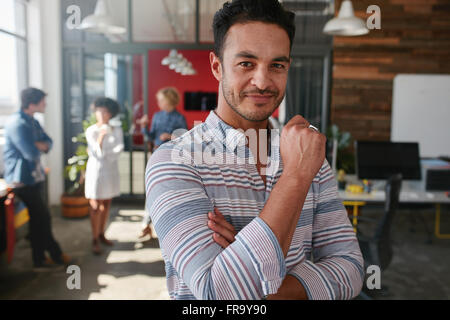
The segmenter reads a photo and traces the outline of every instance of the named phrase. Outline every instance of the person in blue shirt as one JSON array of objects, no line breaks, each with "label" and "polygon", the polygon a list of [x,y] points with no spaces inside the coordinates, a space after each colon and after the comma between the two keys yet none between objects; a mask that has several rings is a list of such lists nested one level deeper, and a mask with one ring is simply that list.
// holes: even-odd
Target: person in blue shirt
[{"label": "person in blue shirt", "polygon": [[147,127],[148,121],[147,115],[145,115],[139,120],[142,127],[143,134],[146,135],[150,143],[150,151],[155,149],[164,143],[170,140],[173,132],[178,129],[187,129],[186,121],[184,116],[175,109],[180,100],[178,92],[174,87],[166,87],[159,90],[156,95],[158,105],[161,110],[153,115],[150,131]]},{"label": "person in blue shirt", "polygon": [[[5,169],[4,178],[7,184],[20,199],[24,202],[28,209],[30,220],[30,237],[32,252],[32,259],[35,271],[49,270],[59,266],[71,264],[72,259],[62,252],[59,244],[54,238],[52,233],[50,212],[43,196],[45,173],[40,159],[42,153],[48,153],[52,146],[52,140],[45,132],[33,115],[37,112],[44,113],[46,105],[46,93],[36,88],[26,88],[21,93],[21,109],[9,117],[5,129],[4,164]],[[45,254],[48,250],[51,259],[47,258]]]}]

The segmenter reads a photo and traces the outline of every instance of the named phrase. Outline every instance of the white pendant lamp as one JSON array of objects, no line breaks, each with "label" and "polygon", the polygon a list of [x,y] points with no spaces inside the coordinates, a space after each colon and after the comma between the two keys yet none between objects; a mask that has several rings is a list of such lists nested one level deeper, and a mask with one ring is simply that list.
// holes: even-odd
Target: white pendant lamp
[{"label": "white pendant lamp", "polygon": [[344,0],[341,5],[338,15],[338,17],[334,18],[327,22],[323,30],[323,33],[336,36],[356,36],[363,35],[369,33],[364,21],[362,19],[355,17],[352,2],[349,0]]},{"label": "white pendant lamp", "polygon": [[181,74],[182,75],[193,75],[197,74],[196,70],[192,67],[192,63],[190,62],[185,58],[184,58],[182,54],[177,52],[177,50],[173,49],[169,51],[169,55],[163,58],[161,62],[162,65],[167,66],[168,66],[169,69]]},{"label": "white pendant lamp", "polygon": [[81,30],[95,33],[110,34],[122,34],[126,33],[126,28],[119,26],[115,25],[112,18],[109,13],[105,0],[98,0],[95,9],[94,14],[85,17],[79,27]]}]

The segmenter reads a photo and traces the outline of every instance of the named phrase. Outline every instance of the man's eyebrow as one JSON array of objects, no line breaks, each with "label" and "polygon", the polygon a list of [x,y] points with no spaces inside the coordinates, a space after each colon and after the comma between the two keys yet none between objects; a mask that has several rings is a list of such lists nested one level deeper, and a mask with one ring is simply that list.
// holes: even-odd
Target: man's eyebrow
[{"label": "man's eyebrow", "polygon": [[284,62],[288,63],[290,62],[290,58],[289,58],[285,56],[282,56],[278,57],[274,59],[273,60],[273,61],[280,62]]},{"label": "man's eyebrow", "polygon": [[242,51],[238,53],[234,56],[237,58],[244,58],[257,59],[257,56],[249,52],[245,51]]},{"label": "man's eyebrow", "polygon": [[[257,59],[258,57],[254,54],[250,52],[244,51],[240,52],[235,55],[235,58],[242,58]],[[285,56],[281,56],[273,59],[272,61],[279,62],[284,62],[289,63],[291,59]]]}]

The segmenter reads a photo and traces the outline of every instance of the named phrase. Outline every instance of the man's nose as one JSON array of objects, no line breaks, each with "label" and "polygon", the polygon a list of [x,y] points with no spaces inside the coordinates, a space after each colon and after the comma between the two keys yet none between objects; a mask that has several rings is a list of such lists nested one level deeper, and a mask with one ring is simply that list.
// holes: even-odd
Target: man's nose
[{"label": "man's nose", "polygon": [[262,66],[259,66],[254,72],[251,80],[251,84],[255,86],[260,90],[264,90],[270,87],[272,81],[271,80],[269,72],[267,68]]}]

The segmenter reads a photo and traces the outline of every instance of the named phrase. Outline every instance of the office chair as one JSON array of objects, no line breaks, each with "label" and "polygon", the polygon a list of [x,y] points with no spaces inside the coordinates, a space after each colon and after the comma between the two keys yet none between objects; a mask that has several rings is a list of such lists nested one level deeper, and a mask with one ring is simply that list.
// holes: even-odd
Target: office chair
[{"label": "office chair", "polygon": [[[365,271],[369,265],[378,265],[383,272],[390,264],[393,256],[391,237],[391,232],[393,219],[398,208],[399,202],[399,197],[402,180],[402,174],[397,174],[390,177],[387,182],[385,188],[386,197],[384,207],[384,213],[380,220],[366,217],[358,217],[358,221],[364,221],[375,222],[376,226],[374,233],[370,236],[364,235],[358,228],[357,236],[360,247],[364,259]],[[371,292],[366,286],[365,282],[360,297],[363,299],[371,299],[367,292]],[[382,288],[381,293],[387,294],[387,288]]]}]

